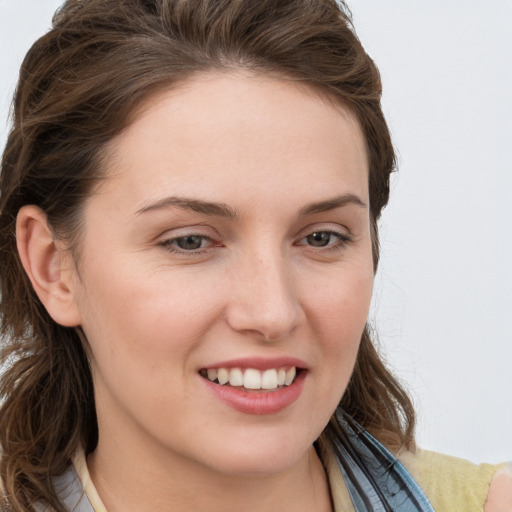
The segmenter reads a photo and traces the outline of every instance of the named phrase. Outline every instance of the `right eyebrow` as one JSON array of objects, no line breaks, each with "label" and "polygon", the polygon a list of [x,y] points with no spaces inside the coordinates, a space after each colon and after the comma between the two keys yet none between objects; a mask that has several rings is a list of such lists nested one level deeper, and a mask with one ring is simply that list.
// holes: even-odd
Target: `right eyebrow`
[{"label": "right eyebrow", "polygon": [[172,207],[177,207],[185,210],[189,210],[211,216],[216,216],[230,218],[236,218],[238,215],[235,209],[224,203],[211,202],[192,198],[170,196],[142,206],[136,211],[136,215],[141,215],[147,212]]}]

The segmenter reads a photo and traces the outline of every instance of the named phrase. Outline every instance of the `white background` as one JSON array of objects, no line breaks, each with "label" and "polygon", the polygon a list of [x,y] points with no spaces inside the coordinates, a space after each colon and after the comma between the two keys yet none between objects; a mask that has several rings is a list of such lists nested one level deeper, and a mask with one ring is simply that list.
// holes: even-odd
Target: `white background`
[{"label": "white background", "polygon": [[[383,353],[413,394],[419,414],[418,444],[473,460],[493,462],[512,459],[512,227],[512,0],[432,0],[424,3],[417,0],[354,0],[350,2],[358,35],[381,70],[384,86],[384,107],[399,155],[400,169],[392,181],[393,193],[381,225],[382,259],[377,277],[372,316],[379,331]],[[0,146],[4,145],[7,133],[6,117],[19,66],[30,44],[48,28],[53,11],[61,2],[57,0],[0,0]]]}]

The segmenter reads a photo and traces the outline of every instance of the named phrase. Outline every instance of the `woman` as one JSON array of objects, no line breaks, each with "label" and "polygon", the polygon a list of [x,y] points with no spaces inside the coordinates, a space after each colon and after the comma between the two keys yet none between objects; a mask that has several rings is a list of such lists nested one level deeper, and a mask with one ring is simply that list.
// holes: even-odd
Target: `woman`
[{"label": "woman", "polygon": [[15,101],[14,123],[2,161],[0,237],[4,360],[10,362],[2,381],[1,468],[6,510],[195,510],[478,510],[505,510],[510,479],[501,468],[468,464],[414,450],[414,413],[409,397],[379,359],[365,325],[379,253],[377,220],[388,199],[389,175],[394,166],[394,153],[380,106],[379,73],[352,32],[348,15],[333,1],[106,0],[70,1],[57,13],[52,30],[32,47],[23,65]]}]

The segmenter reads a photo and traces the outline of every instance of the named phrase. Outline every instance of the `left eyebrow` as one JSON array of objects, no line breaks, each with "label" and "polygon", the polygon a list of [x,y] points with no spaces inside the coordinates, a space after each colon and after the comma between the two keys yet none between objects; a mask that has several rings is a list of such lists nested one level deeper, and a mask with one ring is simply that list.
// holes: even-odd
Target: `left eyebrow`
[{"label": "left eyebrow", "polygon": [[343,207],[348,205],[353,204],[365,209],[367,208],[367,204],[354,194],[343,194],[345,195],[338,196],[322,201],[309,204],[304,207],[300,210],[300,216],[305,216],[324,212]]}]

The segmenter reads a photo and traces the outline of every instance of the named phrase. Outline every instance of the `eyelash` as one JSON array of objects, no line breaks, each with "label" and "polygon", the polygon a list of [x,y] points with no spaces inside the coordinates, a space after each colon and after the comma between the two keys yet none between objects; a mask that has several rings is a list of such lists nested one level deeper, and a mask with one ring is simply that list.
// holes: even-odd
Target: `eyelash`
[{"label": "eyelash", "polygon": [[210,247],[208,247],[189,250],[177,247],[176,245],[178,241],[193,238],[197,238],[201,239],[201,246],[203,242],[211,242],[213,247],[216,245],[211,238],[205,235],[191,233],[186,235],[166,240],[165,240],[159,244],[167,250],[172,253],[183,254],[201,254],[207,251]]},{"label": "eyelash", "polygon": [[[186,235],[166,240],[165,240],[159,244],[171,253],[197,255],[202,254],[212,247],[220,246],[220,244],[216,245],[214,241],[209,237],[205,235],[191,233]],[[332,230],[318,230],[310,233],[299,240],[295,245],[308,245],[312,250],[325,251],[332,251],[341,249],[345,247],[354,240],[345,233]],[[330,243],[331,237],[328,244],[324,246],[317,246],[301,243],[308,238],[317,235],[324,235],[326,234],[337,239],[332,243]],[[178,247],[177,245],[179,241],[188,239],[197,238],[201,240],[201,244],[210,242],[212,245],[189,250]]]},{"label": "eyelash", "polygon": [[333,243],[329,243],[324,246],[320,246],[308,245],[315,250],[324,251],[328,251],[339,250],[344,248],[354,240],[351,237],[345,233],[339,231],[331,230],[316,230],[311,233],[305,236],[300,239],[297,245],[307,245],[300,243],[304,240],[315,235],[327,234],[330,238],[334,236],[336,239]]}]

